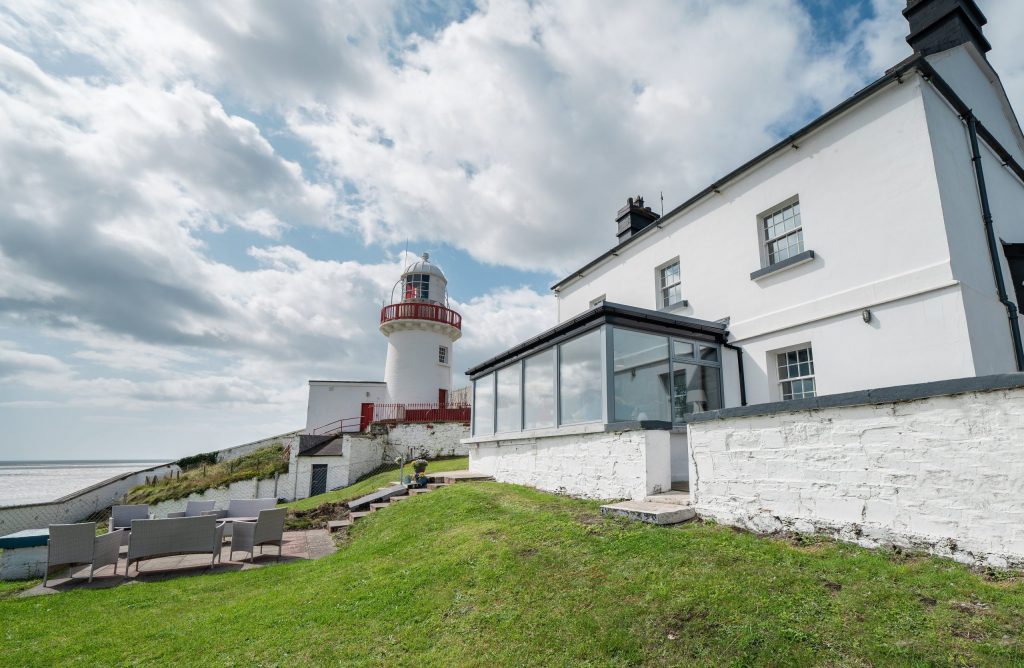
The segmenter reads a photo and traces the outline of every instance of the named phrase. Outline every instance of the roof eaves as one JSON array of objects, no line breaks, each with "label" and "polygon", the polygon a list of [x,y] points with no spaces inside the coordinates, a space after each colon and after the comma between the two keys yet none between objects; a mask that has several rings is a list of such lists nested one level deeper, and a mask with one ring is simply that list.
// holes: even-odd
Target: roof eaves
[{"label": "roof eaves", "polygon": [[899,81],[903,75],[925,61],[923,56],[914,55],[886,71],[885,75],[870,84],[795,132],[716,181],[692,197],[665,214],[654,224],[650,225],[623,242],[615,246],[551,286],[551,290],[558,291],[568,283],[578,278],[582,278],[585,272],[596,266],[609,257],[618,255],[622,249],[655,230],[661,229],[671,218],[695,205],[709,195],[718,193],[721,188],[778,152],[794,145],[797,141],[881,90],[894,81]]}]

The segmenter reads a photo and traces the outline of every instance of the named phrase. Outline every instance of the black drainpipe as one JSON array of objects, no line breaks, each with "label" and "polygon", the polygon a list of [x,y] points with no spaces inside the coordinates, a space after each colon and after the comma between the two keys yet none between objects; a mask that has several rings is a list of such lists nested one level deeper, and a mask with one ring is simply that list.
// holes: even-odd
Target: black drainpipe
[{"label": "black drainpipe", "polygon": [[726,342],[722,345],[737,352],[738,373],[740,386],[740,392],[741,406],[746,406],[747,402],[745,384],[744,366],[743,359],[743,353],[742,348]]},{"label": "black drainpipe", "polygon": [[1018,318],[1018,308],[1008,297],[999,259],[997,243],[993,225],[993,221],[984,177],[977,133],[977,123],[974,115],[969,110],[966,115],[972,150],[972,161],[974,165],[976,181],[981,203],[983,219],[991,262],[999,299],[1006,309],[1012,337],[1017,371],[1024,371],[1024,352]]}]

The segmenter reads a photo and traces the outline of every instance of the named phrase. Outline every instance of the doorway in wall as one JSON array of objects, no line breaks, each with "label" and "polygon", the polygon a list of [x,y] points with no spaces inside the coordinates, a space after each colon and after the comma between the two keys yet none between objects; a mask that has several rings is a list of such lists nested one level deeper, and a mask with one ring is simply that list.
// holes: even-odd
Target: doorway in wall
[{"label": "doorway in wall", "polygon": [[439,389],[438,400],[439,408],[443,408],[447,406],[447,401],[448,391],[445,389]]},{"label": "doorway in wall", "polygon": [[314,464],[312,467],[310,487],[310,496],[315,496],[327,492],[327,470],[328,466],[325,464]]},{"label": "doorway in wall", "polygon": [[1024,299],[1024,244],[1008,244],[1004,243],[1003,246],[1004,253],[1009,267],[1013,284],[1014,296],[1019,310],[1024,307],[1021,300]]}]

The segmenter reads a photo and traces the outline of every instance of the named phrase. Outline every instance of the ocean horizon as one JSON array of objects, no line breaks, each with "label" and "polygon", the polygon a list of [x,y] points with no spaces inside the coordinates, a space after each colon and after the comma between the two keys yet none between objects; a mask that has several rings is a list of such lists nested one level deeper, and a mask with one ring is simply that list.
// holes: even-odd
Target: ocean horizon
[{"label": "ocean horizon", "polygon": [[12,460],[0,461],[0,507],[40,503],[52,501],[110,478],[172,461],[171,459],[132,459],[92,460],[76,459],[72,460]]}]

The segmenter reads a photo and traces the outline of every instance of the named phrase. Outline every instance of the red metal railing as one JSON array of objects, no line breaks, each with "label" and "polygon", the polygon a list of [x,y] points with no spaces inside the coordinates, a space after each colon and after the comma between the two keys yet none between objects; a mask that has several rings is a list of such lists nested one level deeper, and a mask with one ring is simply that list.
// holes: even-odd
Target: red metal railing
[{"label": "red metal railing", "polygon": [[410,319],[426,320],[446,324],[461,330],[461,314],[438,304],[409,302],[404,302],[384,306],[381,311],[380,321],[381,325],[392,320]]},{"label": "red metal railing", "polygon": [[424,403],[420,404],[375,404],[373,422],[412,423],[441,422],[469,422],[471,409],[469,405],[452,405],[433,403]]},{"label": "red metal railing", "polygon": [[334,434],[343,432],[357,432],[362,430],[361,418],[357,415],[356,417],[344,418],[315,428],[310,431],[310,435],[323,435]]}]

